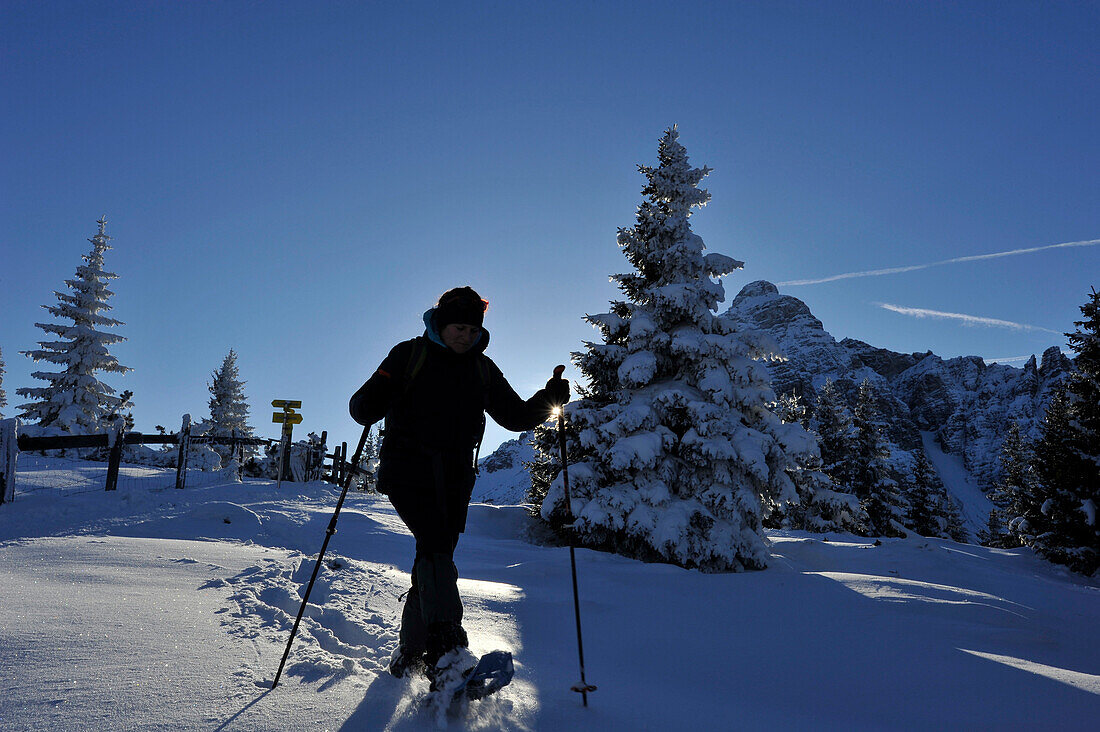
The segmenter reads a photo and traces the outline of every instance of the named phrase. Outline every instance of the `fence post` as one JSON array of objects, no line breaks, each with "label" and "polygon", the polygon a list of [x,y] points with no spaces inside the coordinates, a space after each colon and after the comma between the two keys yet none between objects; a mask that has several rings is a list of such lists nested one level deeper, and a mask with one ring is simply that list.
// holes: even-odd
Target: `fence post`
[{"label": "fence post", "polygon": [[347,456],[348,446],[346,441],[341,442],[339,461],[339,479],[338,484],[342,486],[345,483],[347,471]]},{"label": "fence post", "polygon": [[0,420],[0,504],[12,502],[14,498],[17,459],[19,450],[18,445],[18,432],[19,420],[14,418]]},{"label": "fence post", "polygon": [[237,477],[239,482],[243,480],[243,444],[239,441],[241,438],[238,430],[234,428],[231,432],[231,437],[230,450],[231,460],[236,460],[237,466]]},{"label": "fence post", "polygon": [[124,436],[125,425],[123,420],[118,420],[119,424],[108,427],[108,437],[110,449],[105,489],[107,491],[112,491],[117,489],[117,482],[121,459]]},{"label": "fence post", "polygon": [[279,460],[278,464],[277,489],[281,489],[281,484],[288,466],[289,436],[286,429],[286,424],[284,424],[280,446]]},{"label": "fence post", "polygon": [[243,482],[243,470],[245,459],[245,446],[242,440],[236,446],[236,452],[238,463],[238,480]]},{"label": "fence post", "polygon": [[321,436],[321,443],[318,448],[315,469],[315,475],[314,480],[322,480],[324,469],[324,461],[327,450],[327,430],[323,430]]},{"label": "fence post", "polygon": [[190,439],[191,417],[189,414],[184,414],[179,439],[179,443],[177,463],[176,489],[182,489],[185,487],[186,477],[186,465]]}]

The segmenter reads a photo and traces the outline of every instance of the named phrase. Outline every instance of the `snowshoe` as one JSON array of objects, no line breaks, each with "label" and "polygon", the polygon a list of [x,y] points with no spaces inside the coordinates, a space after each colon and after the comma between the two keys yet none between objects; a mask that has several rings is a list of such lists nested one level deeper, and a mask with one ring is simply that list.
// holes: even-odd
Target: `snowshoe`
[{"label": "snowshoe", "polygon": [[424,670],[430,681],[430,692],[446,692],[451,689],[456,689],[465,682],[465,677],[476,665],[478,660],[468,648],[459,646],[442,655],[435,664],[427,664]]},{"label": "snowshoe", "polygon": [[464,696],[468,699],[473,700],[481,699],[494,693],[508,684],[514,676],[514,667],[512,655],[509,651],[497,650],[482,656],[472,670],[463,676],[463,682],[459,684],[454,693],[455,697]]},{"label": "snowshoe", "polygon": [[388,668],[390,674],[397,678],[402,678],[411,673],[415,673],[423,670],[424,666],[423,651],[411,651],[400,645],[395,651],[390,661]]},{"label": "snowshoe", "polygon": [[514,666],[511,653],[507,651],[494,651],[477,659],[466,648],[460,648],[441,658],[440,665],[450,662],[451,666],[437,668],[429,696],[425,701],[428,707],[433,710],[438,723],[443,724],[447,717],[457,717],[463,713],[470,701],[480,700],[500,690],[512,680],[514,673]]}]

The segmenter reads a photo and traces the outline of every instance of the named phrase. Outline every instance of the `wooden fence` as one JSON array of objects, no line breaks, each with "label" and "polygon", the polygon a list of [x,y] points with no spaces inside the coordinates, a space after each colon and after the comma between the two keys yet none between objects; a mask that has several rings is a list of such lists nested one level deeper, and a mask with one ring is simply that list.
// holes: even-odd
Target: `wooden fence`
[{"label": "wooden fence", "polygon": [[[178,445],[175,487],[181,489],[186,486],[187,458],[191,446],[199,444],[216,444],[232,446],[239,456],[243,457],[243,447],[249,445],[269,445],[280,441],[258,438],[218,435],[191,435],[190,415],[185,415],[180,433],[151,435],[134,432],[117,432],[86,435],[32,436],[18,434],[16,419],[0,420],[0,504],[13,501],[17,458],[19,452],[83,448],[109,448],[105,491],[117,490],[123,445]],[[327,432],[323,432],[321,442],[309,457],[306,480],[319,479],[342,485],[352,470],[347,460],[347,442],[337,446],[332,454],[325,454]],[[283,480],[295,480],[289,459],[284,459],[278,468]],[[238,466],[244,461],[238,458]],[[332,460],[327,466],[324,460]]]}]

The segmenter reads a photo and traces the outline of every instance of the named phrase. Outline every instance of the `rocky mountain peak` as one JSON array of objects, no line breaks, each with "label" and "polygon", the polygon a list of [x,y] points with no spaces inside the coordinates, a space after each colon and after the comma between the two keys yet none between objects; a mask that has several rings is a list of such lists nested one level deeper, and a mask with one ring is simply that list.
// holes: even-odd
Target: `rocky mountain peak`
[{"label": "rocky mountain peak", "polygon": [[782,326],[807,328],[820,331],[824,330],[823,324],[814,316],[806,304],[797,298],[787,295],[781,295],[775,285],[765,280],[758,280],[744,286],[732,302],[730,309],[743,313],[752,311],[756,315],[752,318],[757,322],[770,324],[766,327],[777,327]]},{"label": "rocky mountain peak", "polygon": [[977,484],[989,485],[999,473],[999,450],[1005,423],[1016,420],[1025,434],[1035,435],[1052,387],[1074,368],[1072,362],[1055,346],[1044,351],[1038,370],[1033,359],[1023,368],[987,363],[978,355],[944,359],[930,351],[902,354],[847,337],[838,342],[800,299],[780,293],[772,282],[758,281],[744,286],[725,315],[747,327],[763,330],[773,337],[787,361],[767,364],[776,394],[797,393],[811,410],[818,391],[827,379],[835,382],[844,398],[854,405],[854,394],[862,380],[869,380],[876,391],[886,430],[897,457],[904,463],[921,444],[919,431],[931,432],[946,451],[961,457]]},{"label": "rocky mountain peak", "polygon": [[1060,348],[1056,346],[1052,346],[1043,352],[1038,372],[1041,378],[1047,379],[1060,378],[1073,370],[1073,361],[1063,354]]}]

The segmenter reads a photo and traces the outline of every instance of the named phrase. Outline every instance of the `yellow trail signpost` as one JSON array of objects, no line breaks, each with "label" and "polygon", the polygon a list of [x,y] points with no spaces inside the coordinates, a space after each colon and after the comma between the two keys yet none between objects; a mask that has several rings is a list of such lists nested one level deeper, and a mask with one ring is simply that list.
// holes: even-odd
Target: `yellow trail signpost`
[{"label": "yellow trail signpost", "polygon": [[272,407],[283,410],[279,412],[273,412],[272,423],[279,423],[283,424],[281,454],[279,466],[277,488],[281,488],[281,483],[289,467],[289,454],[293,425],[302,423],[302,415],[294,411],[301,408],[302,404],[301,400],[288,400],[276,399],[271,402]]}]

